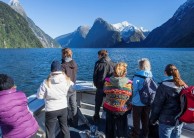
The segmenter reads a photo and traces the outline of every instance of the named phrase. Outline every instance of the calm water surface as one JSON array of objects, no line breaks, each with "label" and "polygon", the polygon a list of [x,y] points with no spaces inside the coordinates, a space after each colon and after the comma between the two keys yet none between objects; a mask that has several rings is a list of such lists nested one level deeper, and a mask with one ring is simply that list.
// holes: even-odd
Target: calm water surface
[{"label": "calm water surface", "polygon": [[[8,74],[13,77],[18,88],[20,90],[24,91],[28,96],[36,92],[43,79],[47,78],[50,71],[50,64],[54,59],[61,60],[61,49],[0,49],[0,73],[4,73]],[[138,59],[146,57],[150,59],[152,66],[152,72],[157,82],[161,81],[164,76],[164,69],[167,64],[171,63],[176,65],[180,71],[182,78],[190,85],[194,85],[194,49],[129,49],[125,48],[121,49],[117,49],[111,48],[112,49],[107,49],[110,57],[113,61],[118,62],[123,61],[128,64],[128,76],[130,79],[137,70],[138,64]],[[101,49],[73,49],[73,57],[76,61],[78,65],[78,80],[84,80],[91,81],[92,79],[94,65],[97,59],[97,51]]]}]

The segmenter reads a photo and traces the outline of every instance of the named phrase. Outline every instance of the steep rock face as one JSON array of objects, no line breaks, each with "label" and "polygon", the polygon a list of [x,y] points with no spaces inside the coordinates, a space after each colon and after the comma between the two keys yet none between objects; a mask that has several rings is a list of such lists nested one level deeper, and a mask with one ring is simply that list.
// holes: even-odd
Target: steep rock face
[{"label": "steep rock face", "polygon": [[55,42],[56,41],[63,47],[69,47],[69,44],[73,38],[75,32],[74,32],[67,34],[59,36],[60,37],[55,38]]},{"label": "steep rock face", "polygon": [[85,47],[113,47],[121,43],[121,37],[119,32],[110,24],[109,24],[101,18],[97,18],[99,19],[96,19],[92,27],[87,35],[86,40]]},{"label": "steep rock face", "polygon": [[189,0],[186,2],[181,6],[179,8],[175,13],[172,18],[171,18],[165,23],[161,26],[153,30],[144,41],[144,46],[149,47],[194,47],[194,5],[194,1],[193,0]]},{"label": "steep rock face", "polygon": [[64,47],[85,47],[92,48],[105,47],[103,48],[110,47],[118,47],[123,46],[123,44],[133,43],[138,42],[142,42],[146,37],[149,33],[149,31],[144,29],[141,27],[139,28],[131,24],[130,24],[126,21],[120,23],[114,24],[110,24],[101,18],[97,18],[99,19],[96,19],[92,27],[86,26],[81,26],[75,31],[71,33],[60,36],[54,39]]},{"label": "steep rock face", "polygon": [[81,26],[77,28],[77,30],[71,33],[60,36],[54,39],[63,47],[84,47],[85,39],[90,29],[90,27],[88,26]]},{"label": "steep rock face", "polygon": [[59,43],[64,47],[80,47],[78,48],[85,47],[91,48],[102,47],[113,47],[122,42],[120,34],[112,25],[107,23],[107,22],[100,18],[99,18],[97,19],[96,19],[92,27],[91,28],[88,26],[81,26],[75,31],[71,33],[57,37],[55,40]]},{"label": "steep rock face", "polygon": [[26,18],[27,16],[22,6],[20,5],[19,0],[11,0],[10,2],[10,6],[21,15]]},{"label": "steep rock face", "polygon": [[27,22],[24,17],[23,17],[12,9],[10,6],[0,1],[0,48],[30,48],[43,47],[43,46],[37,38],[29,27]]},{"label": "steep rock face", "polygon": [[78,27],[78,28],[74,33],[73,37],[68,46],[71,47],[85,47],[85,40],[88,33],[90,29],[90,27],[86,26],[82,26]]},{"label": "steep rock face", "polygon": [[29,25],[29,26],[32,30],[36,36],[40,41],[42,43],[43,47],[47,48],[60,47],[58,43],[52,38],[43,31],[37,26],[36,25],[32,20],[28,17],[23,8],[19,2],[19,0],[11,0],[10,2],[10,6],[17,12],[23,16],[27,21]]}]

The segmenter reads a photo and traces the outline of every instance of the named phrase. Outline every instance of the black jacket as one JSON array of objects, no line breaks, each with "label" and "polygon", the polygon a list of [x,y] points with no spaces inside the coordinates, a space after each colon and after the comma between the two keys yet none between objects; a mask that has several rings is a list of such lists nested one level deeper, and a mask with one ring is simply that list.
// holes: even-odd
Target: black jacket
[{"label": "black jacket", "polygon": [[65,62],[63,59],[62,61],[62,70],[65,72],[68,77],[70,77],[71,81],[75,83],[76,82],[77,70],[77,65],[75,61],[73,60],[69,61],[71,62]]},{"label": "black jacket", "polygon": [[95,64],[93,76],[93,82],[97,89],[102,89],[105,81],[106,76],[107,77],[109,77],[113,75],[113,70],[114,64],[110,59],[109,57],[104,58],[103,56],[102,58],[98,60]]},{"label": "black jacket", "polygon": [[180,99],[179,94],[182,89],[182,87],[172,87],[165,84],[175,84],[172,82],[163,82],[158,88],[156,92],[156,94],[153,105],[152,106],[151,118],[150,119],[151,123],[155,123],[158,119],[159,121],[159,123],[166,124],[166,125],[170,125],[174,126],[176,123],[176,116],[180,113],[181,109],[180,104]]}]

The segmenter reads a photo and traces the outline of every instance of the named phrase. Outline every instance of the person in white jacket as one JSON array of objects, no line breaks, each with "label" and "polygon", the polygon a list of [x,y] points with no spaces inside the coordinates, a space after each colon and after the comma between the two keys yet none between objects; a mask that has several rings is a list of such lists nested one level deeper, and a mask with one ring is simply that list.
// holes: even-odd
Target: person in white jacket
[{"label": "person in white jacket", "polygon": [[57,121],[59,121],[59,125],[61,129],[64,138],[70,138],[70,134],[69,129],[67,125],[67,113],[68,115],[67,106],[68,108],[67,101],[67,94],[69,89],[72,89],[73,84],[74,84],[62,71],[61,65],[59,61],[53,61],[51,65],[51,72],[47,79],[43,81],[43,82],[37,92],[37,98],[40,99],[44,99],[45,101],[45,117],[46,137],[49,138],[55,138],[55,129]]}]

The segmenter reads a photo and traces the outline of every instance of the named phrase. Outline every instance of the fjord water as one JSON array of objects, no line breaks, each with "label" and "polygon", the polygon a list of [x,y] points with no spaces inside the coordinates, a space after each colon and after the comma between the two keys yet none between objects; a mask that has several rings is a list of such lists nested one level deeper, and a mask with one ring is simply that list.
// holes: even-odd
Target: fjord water
[{"label": "fjord water", "polygon": [[[50,71],[50,65],[53,60],[61,60],[61,49],[0,49],[0,73],[5,73],[13,77],[17,86],[18,90],[21,90],[25,92],[27,96],[28,96],[36,92],[43,79],[46,79]],[[128,68],[127,77],[132,78],[134,73],[138,68],[138,59],[143,58],[149,58],[151,62],[153,75],[156,81],[159,82],[163,79],[164,75],[164,69],[167,64],[171,63],[176,65],[180,71],[181,76],[185,82],[189,85],[194,85],[194,49],[144,49],[136,48],[138,49],[124,48],[118,49],[114,48],[107,49],[110,57],[114,62],[124,61],[128,64]],[[93,73],[94,65],[97,60],[97,52],[101,49],[94,48],[90,49],[80,48],[73,49],[73,57],[76,61],[78,65],[78,74],[77,79],[80,80],[91,81]]]}]

